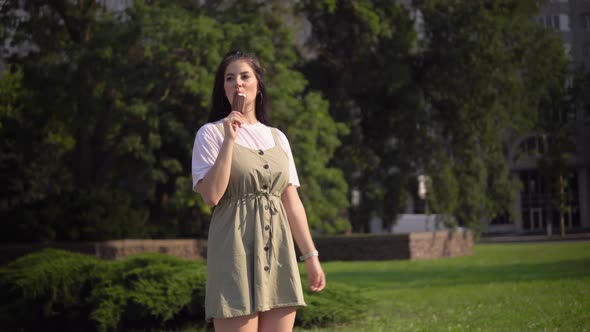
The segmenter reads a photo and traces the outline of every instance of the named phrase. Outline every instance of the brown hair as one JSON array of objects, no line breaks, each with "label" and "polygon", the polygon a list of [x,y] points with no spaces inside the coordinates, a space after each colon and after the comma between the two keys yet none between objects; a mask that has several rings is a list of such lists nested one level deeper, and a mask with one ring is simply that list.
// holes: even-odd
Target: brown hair
[{"label": "brown hair", "polygon": [[257,58],[249,54],[239,51],[233,51],[226,54],[217,69],[212,96],[212,107],[210,113],[208,122],[214,122],[224,118],[231,112],[231,104],[225,95],[224,86],[224,76],[227,68],[233,61],[243,61],[249,64],[253,71],[258,82],[258,92],[256,96],[255,107],[255,115],[258,121],[264,124],[268,125],[267,104],[268,99],[264,79],[263,70]]}]

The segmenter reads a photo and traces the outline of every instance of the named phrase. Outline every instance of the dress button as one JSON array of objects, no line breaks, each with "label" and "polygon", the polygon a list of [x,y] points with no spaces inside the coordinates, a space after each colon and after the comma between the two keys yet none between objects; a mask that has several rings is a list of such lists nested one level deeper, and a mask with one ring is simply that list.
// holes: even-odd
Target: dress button
[{"label": "dress button", "polygon": [[268,245],[267,247],[266,245],[264,248],[264,251],[268,251],[269,249]]},{"label": "dress button", "polygon": [[269,166],[267,163],[265,166],[264,164],[264,169],[268,169],[269,167]]},{"label": "dress button", "polygon": [[259,150],[258,154],[259,152],[259,155],[264,155],[264,151],[263,150]]},{"label": "dress button", "polygon": [[267,206],[266,204],[264,207],[265,210],[268,210],[269,208],[268,204]]},{"label": "dress button", "polygon": [[262,185],[262,189],[266,190],[267,188],[268,190],[268,185],[264,184],[266,185]]},{"label": "dress button", "polygon": [[269,269],[269,266],[265,266],[264,269],[265,271],[269,271],[270,267]]},{"label": "dress button", "polygon": [[268,226],[267,224],[265,227],[265,231],[266,229],[268,231],[270,228],[269,224]]}]

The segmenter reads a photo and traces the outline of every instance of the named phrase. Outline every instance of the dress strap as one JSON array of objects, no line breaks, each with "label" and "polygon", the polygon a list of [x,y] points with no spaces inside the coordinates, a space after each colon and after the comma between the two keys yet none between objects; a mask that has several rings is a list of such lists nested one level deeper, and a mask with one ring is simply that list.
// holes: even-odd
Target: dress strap
[{"label": "dress strap", "polygon": [[225,138],[225,133],[224,131],[223,124],[222,122],[220,123],[212,123],[220,132],[223,138],[224,136]]},{"label": "dress strap", "polygon": [[278,129],[276,128],[272,128],[272,127],[270,128],[272,133],[273,139],[275,143],[275,146],[281,146],[279,142],[278,133]]}]

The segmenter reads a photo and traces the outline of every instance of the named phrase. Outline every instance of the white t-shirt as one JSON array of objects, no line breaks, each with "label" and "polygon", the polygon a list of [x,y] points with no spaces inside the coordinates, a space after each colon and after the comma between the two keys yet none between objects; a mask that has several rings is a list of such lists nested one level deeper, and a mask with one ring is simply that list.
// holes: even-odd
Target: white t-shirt
[{"label": "white t-shirt", "polygon": [[[214,125],[222,122],[222,119],[214,123],[208,123],[202,126],[197,132],[193,146],[192,163],[193,190],[196,191],[196,185],[199,180],[203,179],[209,170],[214,164],[224,139],[223,135]],[[255,124],[248,124],[244,123],[238,132],[235,143],[250,149],[255,149],[266,150],[274,147],[275,143],[272,134],[271,128],[259,122]],[[300,185],[294,161],[288,140],[285,134],[277,129],[278,137],[280,146],[286,153],[289,159],[289,184],[299,187]]]}]

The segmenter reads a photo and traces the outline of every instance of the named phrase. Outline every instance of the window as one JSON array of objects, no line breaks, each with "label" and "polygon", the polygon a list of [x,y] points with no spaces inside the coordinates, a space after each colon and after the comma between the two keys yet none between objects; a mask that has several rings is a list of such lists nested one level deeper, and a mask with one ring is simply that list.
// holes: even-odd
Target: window
[{"label": "window", "polygon": [[545,153],[545,146],[542,137],[534,136],[536,137],[530,137],[523,141],[520,145],[520,151],[525,154],[532,155],[536,155]]},{"label": "window", "polygon": [[570,26],[570,22],[569,15],[565,14],[561,14],[557,15],[543,15],[536,17],[536,21],[540,24],[547,28],[555,30],[565,31],[569,31],[571,30]]},{"label": "window", "polygon": [[511,224],[512,222],[511,217],[508,211],[505,211],[497,215],[490,221],[490,225],[504,225]]},{"label": "window", "polygon": [[559,14],[559,30],[562,31],[570,31],[570,24],[569,15],[565,14]]},{"label": "window", "polygon": [[582,15],[582,23],[585,30],[590,31],[590,14],[588,13]]},{"label": "window", "polygon": [[547,28],[554,29],[558,29],[559,27],[559,16],[557,15],[544,15],[538,17],[537,20],[540,24]]}]

